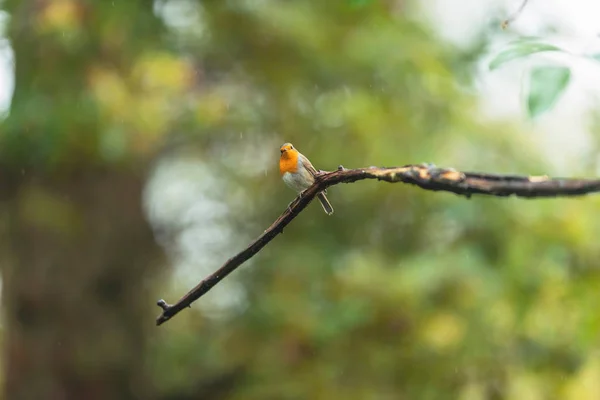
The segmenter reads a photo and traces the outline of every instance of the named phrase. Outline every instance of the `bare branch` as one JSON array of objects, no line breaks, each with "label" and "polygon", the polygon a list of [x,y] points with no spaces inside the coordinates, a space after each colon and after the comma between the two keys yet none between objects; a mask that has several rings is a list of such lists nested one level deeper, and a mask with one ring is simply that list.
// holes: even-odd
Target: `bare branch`
[{"label": "bare branch", "polygon": [[257,253],[280,233],[314,198],[317,194],[328,187],[341,183],[350,183],[367,179],[373,179],[394,183],[399,182],[413,184],[426,190],[451,192],[468,198],[475,194],[504,197],[512,195],[527,198],[550,197],[561,197],[583,195],[600,191],[600,180],[572,179],[552,179],[545,176],[516,176],[461,172],[451,169],[438,168],[433,165],[422,164],[399,167],[382,168],[372,167],[360,169],[345,169],[340,166],[337,171],[320,173],[315,183],[299,196],[276,221],[245,249],[226,261],[219,269],[202,281],[173,305],[169,305],[163,299],[156,302],[163,311],[156,321],[157,325],[161,325],[202,296],[238,267]]}]

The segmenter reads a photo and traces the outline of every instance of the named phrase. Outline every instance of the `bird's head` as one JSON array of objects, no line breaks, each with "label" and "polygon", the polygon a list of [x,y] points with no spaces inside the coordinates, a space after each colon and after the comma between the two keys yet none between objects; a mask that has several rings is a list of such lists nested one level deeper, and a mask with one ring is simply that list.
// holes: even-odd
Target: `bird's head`
[{"label": "bird's head", "polygon": [[287,152],[296,151],[294,147],[291,143],[285,143],[280,147],[280,151],[282,155],[286,154]]}]

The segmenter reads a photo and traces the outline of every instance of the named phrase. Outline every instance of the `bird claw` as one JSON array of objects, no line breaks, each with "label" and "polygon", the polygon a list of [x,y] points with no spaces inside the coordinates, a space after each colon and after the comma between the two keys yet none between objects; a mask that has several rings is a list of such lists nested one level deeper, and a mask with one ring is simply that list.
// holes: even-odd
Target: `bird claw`
[{"label": "bird claw", "polygon": [[296,199],[292,200],[288,205],[287,208],[288,212],[292,213],[292,207],[296,201]]},{"label": "bird claw", "polygon": [[292,212],[292,206],[296,204],[303,196],[306,191],[306,190],[301,191],[303,192],[298,193],[298,197],[293,200],[289,203],[287,208],[289,212]]}]

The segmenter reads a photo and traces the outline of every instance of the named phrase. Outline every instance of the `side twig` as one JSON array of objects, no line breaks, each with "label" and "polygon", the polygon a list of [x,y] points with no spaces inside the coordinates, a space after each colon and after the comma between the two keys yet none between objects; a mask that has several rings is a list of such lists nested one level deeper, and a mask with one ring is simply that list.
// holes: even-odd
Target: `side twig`
[{"label": "side twig", "polygon": [[278,219],[245,249],[226,261],[219,269],[202,281],[173,305],[169,305],[163,299],[156,302],[163,311],[156,321],[157,325],[161,325],[202,296],[238,267],[257,253],[280,233],[313,199],[321,191],[331,186],[341,183],[350,183],[367,179],[374,179],[392,183],[401,182],[415,185],[426,190],[451,192],[469,198],[474,194],[504,197],[512,195],[527,198],[576,196],[588,194],[600,191],[600,180],[549,178],[545,176],[516,176],[461,172],[451,169],[444,169],[428,164],[381,168],[373,167],[358,169],[344,169],[341,165],[337,171],[320,173],[313,185],[303,192]]},{"label": "side twig", "polygon": [[522,0],[521,4],[515,13],[501,23],[501,28],[503,29],[507,29],[509,25],[513,23],[519,16],[522,12],[526,6],[529,0]]}]

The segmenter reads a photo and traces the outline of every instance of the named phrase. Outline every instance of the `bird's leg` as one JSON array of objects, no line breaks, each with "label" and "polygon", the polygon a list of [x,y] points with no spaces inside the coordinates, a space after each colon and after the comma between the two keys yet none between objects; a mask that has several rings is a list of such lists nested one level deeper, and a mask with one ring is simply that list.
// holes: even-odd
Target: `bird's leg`
[{"label": "bird's leg", "polygon": [[298,193],[298,197],[291,201],[288,205],[288,211],[292,212],[291,211],[291,207],[301,199],[302,199],[303,196],[306,190],[306,189]]},{"label": "bird's leg", "polygon": [[296,198],[292,200],[288,205],[288,211],[290,212],[293,210],[291,209],[293,205],[297,202],[298,198]]}]

